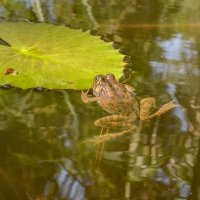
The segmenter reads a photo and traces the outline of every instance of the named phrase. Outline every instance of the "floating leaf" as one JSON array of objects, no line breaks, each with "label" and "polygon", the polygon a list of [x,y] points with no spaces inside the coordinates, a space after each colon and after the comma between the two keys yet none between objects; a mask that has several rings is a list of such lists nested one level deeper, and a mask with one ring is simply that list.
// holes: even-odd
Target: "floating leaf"
[{"label": "floating leaf", "polygon": [[[65,88],[82,89],[89,88],[95,75],[100,74],[113,73],[118,78],[119,78],[123,68],[123,55],[119,54],[119,52],[113,49],[111,43],[106,43],[96,36],[92,36],[87,32],[83,32],[80,30],[75,30],[62,26],[57,26],[50,24],[21,22],[17,23],[7,22],[0,22],[0,37],[7,45],[0,45],[0,85],[9,84],[22,88],[26,88],[43,87],[53,89],[67,89]],[[8,69],[12,69],[12,71],[17,73],[5,73]]]}]

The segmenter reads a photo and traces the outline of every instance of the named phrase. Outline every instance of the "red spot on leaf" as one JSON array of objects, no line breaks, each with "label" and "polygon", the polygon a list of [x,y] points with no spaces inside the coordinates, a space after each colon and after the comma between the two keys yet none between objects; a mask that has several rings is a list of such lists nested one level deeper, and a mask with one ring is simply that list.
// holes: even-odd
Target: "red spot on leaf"
[{"label": "red spot on leaf", "polygon": [[11,75],[16,75],[19,73],[13,68],[8,67],[10,68],[6,68],[3,73],[4,75],[8,75],[13,74]]}]

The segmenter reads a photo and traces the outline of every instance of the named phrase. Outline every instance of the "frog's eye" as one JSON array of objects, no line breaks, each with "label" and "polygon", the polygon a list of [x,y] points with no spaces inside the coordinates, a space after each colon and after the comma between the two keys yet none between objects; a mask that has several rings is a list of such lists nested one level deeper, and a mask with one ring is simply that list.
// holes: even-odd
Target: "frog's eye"
[{"label": "frog's eye", "polygon": [[102,75],[97,75],[95,78],[96,81],[100,81],[102,79]]},{"label": "frog's eye", "polygon": [[107,74],[106,76],[107,80],[115,80],[115,76],[112,74]]}]

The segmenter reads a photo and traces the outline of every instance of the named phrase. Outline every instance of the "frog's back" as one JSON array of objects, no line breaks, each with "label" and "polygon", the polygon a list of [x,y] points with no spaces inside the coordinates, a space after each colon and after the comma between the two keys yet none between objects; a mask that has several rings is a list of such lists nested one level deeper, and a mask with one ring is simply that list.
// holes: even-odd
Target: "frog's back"
[{"label": "frog's back", "polygon": [[112,99],[106,99],[103,101],[98,102],[101,107],[106,111],[112,114],[115,114],[123,116],[129,118],[129,117],[133,119],[137,118],[139,114],[139,108],[137,100],[133,98],[126,100],[128,99],[123,99],[116,98]]}]

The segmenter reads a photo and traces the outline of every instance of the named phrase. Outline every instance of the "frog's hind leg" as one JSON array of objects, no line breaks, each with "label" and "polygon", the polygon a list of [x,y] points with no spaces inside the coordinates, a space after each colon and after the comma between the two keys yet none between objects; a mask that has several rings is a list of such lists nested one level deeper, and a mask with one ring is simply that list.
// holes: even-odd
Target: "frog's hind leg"
[{"label": "frog's hind leg", "polygon": [[107,116],[99,119],[95,121],[95,126],[106,128],[108,128],[119,127],[123,125],[123,122],[127,120],[127,118],[120,115],[109,115],[111,116]]},{"label": "frog's hind leg", "polygon": [[173,103],[175,102],[171,101],[170,102],[163,105],[157,112],[153,114],[148,117],[148,120],[151,119],[158,117],[160,117],[160,115],[161,115],[176,107],[177,105]]},{"label": "frog's hind leg", "polygon": [[142,99],[140,102],[140,112],[139,116],[140,120],[145,120],[150,119],[148,118],[152,115],[150,115],[152,111],[155,106],[155,99],[151,97],[149,97]]},{"label": "frog's hind leg", "polygon": [[126,127],[129,129],[120,132],[114,133],[110,133],[99,136],[95,136],[95,137],[89,140],[89,142],[91,142],[97,144],[103,143],[107,141],[109,141],[113,139],[115,139],[129,133],[134,130],[135,130],[136,126],[134,125],[130,125]]},{"label": "frog's hind leg", "polygon": [[115,133],[109,133],[102,135],[104,134],[95,137],[91,139],[89,139],[90,142],[98,144],[101,143],[105,142],[110,140],[121,136],[125,134],[129,133],[136,128],[134,124],[133,123],[134,120],[126,118],[126,117],[119,115],[113,115],[105,117],[99,119],[95,121],[95,125],[102,128],[107,128],[107,129],[119,127],[122,128],[126,129],[125,130]]},{"label": "frog's hind leg", "polygon": [[175,107],[177,106],[172,102],[174,101],[170,101],[169,103],[163,105],[158,111],[153,114],[150,114],[152,110],[155,106],[155,99],[150,97],[148,98],[144,98],[146,99],[141,100],[140,105],[140,119],[143,120],[150,120],[154,118],[158,117],[163,114],[167,112]]}]

